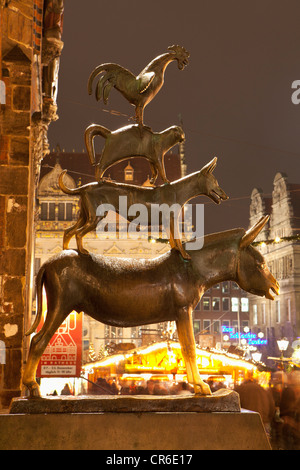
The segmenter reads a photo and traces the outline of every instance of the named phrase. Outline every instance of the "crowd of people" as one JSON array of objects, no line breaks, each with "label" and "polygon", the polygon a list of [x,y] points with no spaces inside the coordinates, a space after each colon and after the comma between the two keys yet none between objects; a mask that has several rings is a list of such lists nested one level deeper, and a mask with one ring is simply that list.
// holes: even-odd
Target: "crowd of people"
[{"label": "crowd of people", "polygon": [[120,395],[173,395],[192,394],[193,389],[187,382],[180,382],[176,383],[168,381],[153,380],[143,381],[128,380],[117,384],[115,380],[111,379],[98,378],[92,388],[91,393],[99,395],[103,394]]},{"label": "crowd of people", "polygon": [[241,384],[236,390],[239,394],[240,398],[241,407],[259,413],[270,441],[271,445],[274,450],[300,450],[300,371],[294,371],[287,374],[281,371],[273,373],[268,389],[264,388],[257,383],[254,379],[250,379]]}]

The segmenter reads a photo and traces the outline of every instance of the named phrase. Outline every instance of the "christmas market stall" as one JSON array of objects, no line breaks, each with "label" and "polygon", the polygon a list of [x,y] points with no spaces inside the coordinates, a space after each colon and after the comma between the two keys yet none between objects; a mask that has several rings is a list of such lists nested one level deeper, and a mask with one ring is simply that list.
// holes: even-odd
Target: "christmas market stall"
[{"label": "christmas market stall", "polygon": [[[186,382],[186,370],[179,342],[171,341],[165,341],[110,355],[105,356],[100,360],[83,365],[82,376],[86,381],[87,393],[104,394],[106,388],[105,383],[116,386],[119,393],[132,394],[148,392],[149,383],[160,385],[157,389],[162,393],[176,393],[176,384]],[[197,346],[196,351],[198,368],[202,378],[214,388],[221,387],[233,388],[249,377],[256,377],[260,384],[267,386],[270,378],[270,374],[263,364],[241,358],[238,355],[215,349],[202,349]]]}]

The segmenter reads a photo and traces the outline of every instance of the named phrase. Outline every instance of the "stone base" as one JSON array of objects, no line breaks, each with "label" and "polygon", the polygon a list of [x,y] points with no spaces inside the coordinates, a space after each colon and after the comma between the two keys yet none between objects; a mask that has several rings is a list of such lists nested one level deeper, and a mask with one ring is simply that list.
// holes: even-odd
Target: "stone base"
[{"label": "stone base", "polygon": [[13,399],[10,409],[10,414],[79,413],[100,413],[104,412],[115,413],[126,413],[131,412],[135,413],[158,412],[239,412],[240,408],[239,396],[237,392],[226,389],[221,389],[209,396],[197,396],[193,395],[175,396],[113,396],[109,395],[97,396],[68,396],[37,398],[17,398]]},{"label": "stone base", "polygon": [[123,450],[132,451],[133,455],[142,450],[160,451],[169,450],[181,451],[206,450],[270,450],[270,446],[258,413],[247,412],[243,410],[239,412],[212,413],[182,412],[176,412],[108,413],[40,414],[14,414],[0,415],[0,450],[108,450],[119,451]]}]

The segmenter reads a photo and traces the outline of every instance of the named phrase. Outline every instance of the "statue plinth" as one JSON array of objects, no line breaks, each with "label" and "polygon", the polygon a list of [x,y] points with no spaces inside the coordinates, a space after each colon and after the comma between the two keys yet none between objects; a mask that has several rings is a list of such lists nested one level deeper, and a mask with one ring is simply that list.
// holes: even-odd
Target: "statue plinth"
[{"label": "statue plinth", "polygon": [[147,395],[135,396],[110,395],[90,396],[67,396],[38,398],[34,399],[30,398],[17,398],[13,399],[10,409],[10,414],[17,414],[86,413],[155,413],[159,412],[170,413],[182,412],[187,413],[236,412],[240,412],[240,404],[238,392],[226,389],[221,389],[208,396],[187,395],[181,396],[151,396]]},{"label": "statue plinth", "polygon": [[240,409],[238,393],[223,388],[209,396],[90,396],[74,397],[70,396],[39,398],[15,398],[11,405],[10,414],[0,415],[0,449],[13,450],[123,450],[135,452],[146,450],[172,450],[189,452],[195,450],[271,450],[270,445],[259,414]]}]

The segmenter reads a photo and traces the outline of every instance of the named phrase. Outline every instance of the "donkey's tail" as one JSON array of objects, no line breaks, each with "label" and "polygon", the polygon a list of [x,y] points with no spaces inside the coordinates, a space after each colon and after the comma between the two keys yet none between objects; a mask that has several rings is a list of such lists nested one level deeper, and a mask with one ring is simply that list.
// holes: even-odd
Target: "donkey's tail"
[{"label": "donkey's tail", "polygon": [[85,143],[89,158],[92,165],[95,165],[95,154],[94,143],[93,141],[95,136],[99,135],[106,139],[111,133],[111,131],[105,127],[97,124],[90,124],[92,125],[88,126],[86,130],[84,135]]},{"label": "donkey's tail", "polygon": [[40,322],[42,317],[42,295],[43,279],[45,268],[44,264],[40,269],[37,275],[36,280],[36,285],[37,305],[37,313],[33,324],[25,334],[27,336],[32,335],[30,334],[34,333]]}]

